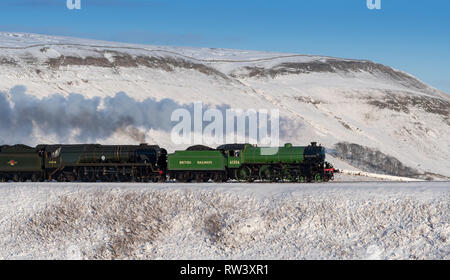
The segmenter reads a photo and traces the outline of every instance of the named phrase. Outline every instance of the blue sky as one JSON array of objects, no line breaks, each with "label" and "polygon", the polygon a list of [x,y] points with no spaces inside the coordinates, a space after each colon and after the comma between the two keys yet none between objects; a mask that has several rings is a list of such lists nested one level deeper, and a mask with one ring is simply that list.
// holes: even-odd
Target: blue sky
[{"label": "blue sky", "polygon": [[281,0],[275,1],[253,0],[224,0],[220,1],[174,0],[81,0],[82,10],[70,10],[66,8],[66,0],[0,0],[0,31],[30,32],[54,35],[61,35],[127,42],[153,44],[262,50],[325,55],[349,58],[368,59],[406,71],[450,94],[450,0],[381,0],[382,10],[367,10],[366,0]]}]

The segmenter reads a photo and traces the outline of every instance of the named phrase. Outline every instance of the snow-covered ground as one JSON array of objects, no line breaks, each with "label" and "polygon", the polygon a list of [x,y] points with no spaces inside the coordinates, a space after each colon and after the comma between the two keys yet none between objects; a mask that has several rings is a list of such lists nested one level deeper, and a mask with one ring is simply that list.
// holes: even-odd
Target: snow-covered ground
[{"label": "snow-covered ground", "polygon": [[0,259],[108,259],[112,258],[151,259],[184,259],[188,258],[227,259],[429,259],[450,259],[450,182],[421,182],[399,183],[371,182],[343,182],[322,184],[242,184],[238,183],[216,184],[212,183],[196,184],[152,184],[14,183],[0,184]]}]

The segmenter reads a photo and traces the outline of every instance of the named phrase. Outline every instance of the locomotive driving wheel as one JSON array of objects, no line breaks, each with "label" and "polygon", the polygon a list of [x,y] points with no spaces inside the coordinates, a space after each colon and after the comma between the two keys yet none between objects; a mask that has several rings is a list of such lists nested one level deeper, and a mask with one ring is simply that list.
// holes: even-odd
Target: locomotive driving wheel
[{"label": "locomotive driving wheel", "polygon": [[235,172],[235,176],[237,180],[242,181],[248,181],[250,179],[251,175],[251,170],[250,168],[246,166],[242,166],[242,167],[236,170]]},{"label": "locomotive driving wheel", "polygon": [[259,176],[261,180],[270,181],[272,180],[272,173],[273,173],[270,167],[271,166],[265,165],[261,167],[259,171]]},{"label": "locomotive driving wheel", "polygon": [[95,182],[97,181],[95,169],[91,167],[83,167],[85,168],[80,168],[78,171],[78,175],[77,177],[81,179],[82,182]]},{"label": "locomotive driving wheel", "polygon": [[322,178],[321,174],[317,173],[316,175],[315,173],[314,180],[314,181],[318,183],[322,182]]}]

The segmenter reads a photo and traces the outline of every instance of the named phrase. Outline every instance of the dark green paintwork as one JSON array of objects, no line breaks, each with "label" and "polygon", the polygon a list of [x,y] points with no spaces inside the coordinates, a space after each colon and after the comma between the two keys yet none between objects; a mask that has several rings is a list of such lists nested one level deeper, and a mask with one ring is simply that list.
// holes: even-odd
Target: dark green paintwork
[{"label": "dark green paintwork", "polygon": [[105,145],[91,144],[89,145],[51,145],[45,146],[46,153],[45,156],[45,162],[46,168],[58,168],[66,166],[82,166],[87,164],[122,163],[126,163],[138,161],[140,159],[132,159],[141,152],[152,153],[156,160],[156,152],[151,149],[155,147],[159,150],[160,147],[144,145],[136,146],[128,145],[130,146],[120,145],[122,146],[114,145]]},{"label": "dark green paintwork", "polygon": [[38,153],[36,149],[23,145],[17,145],[13,146],[0,146],[0,172],[42,172],[42,160]]},{"label": "dark green paintwork", "polygon": [[200,171],[223,170],[227,167],[230,168],[238,168],[245,164],[260,164],[283,163],[289,164],[294,163],[301,163],[304,159],[303,155],[305,148],[299,146],[295,147],[290,144],[277,148],[261,148],[246,144],[244,150],[228,150],[223,153],[217,150],[205,151],[177,151],[174,153],[168,155],[168,170],[178,171],[183,170],[191,171],[196,170]]},{"label": "dark green paintwork", "polygon": [[202,171],[212,171],[225,170],[226,160],[224,156],[221,152],[216,150],[210,151],[177,151],[174,153],[168,155],[168,170],[176,171],[180,170],[193,171],[197,170]]},{"label": "dark green paintwork", "polygon": [[298,163],[304,160],[303,156],[305,147],[299,146],[293,146],[287,143],[284,147],[275,148],[255,147],[250,145],[246,145],[241,157],[242,161],[242,164],[260,164],[283,163]]}]

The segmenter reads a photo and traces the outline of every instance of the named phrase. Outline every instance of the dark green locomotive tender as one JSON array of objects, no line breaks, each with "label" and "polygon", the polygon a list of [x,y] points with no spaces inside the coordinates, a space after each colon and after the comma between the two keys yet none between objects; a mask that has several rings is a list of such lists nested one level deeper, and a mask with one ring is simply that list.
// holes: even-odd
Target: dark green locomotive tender
[{"label": "dark green locomotive tender", "polygon": [[33,181],[37,181],[44,176],[42,157],[39,154],[36,148],[29,147],[24,145],[18,145],[10,146],[4,145],[6,146],[0,146],[0,181],[6,181],[11,180],[16,181],[29,179]]}]

